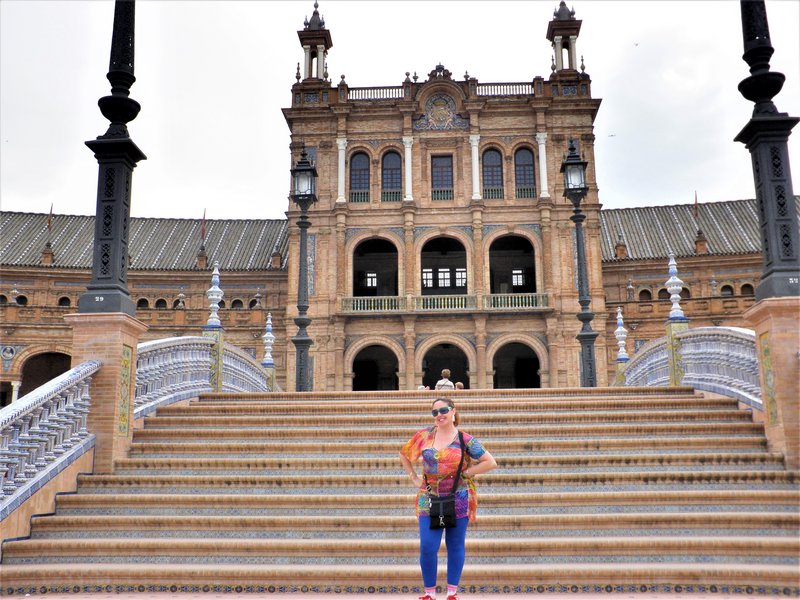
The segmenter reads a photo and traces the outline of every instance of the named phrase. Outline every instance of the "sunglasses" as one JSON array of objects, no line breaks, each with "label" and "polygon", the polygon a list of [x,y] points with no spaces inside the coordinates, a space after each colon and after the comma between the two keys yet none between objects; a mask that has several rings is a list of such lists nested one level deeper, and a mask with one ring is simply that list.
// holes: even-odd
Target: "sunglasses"
[{"label": "sunglasses", "polygon": [[435,417],[438,415],[444,415],[449,413],[453,408],[449,406],[445,406],[437,409],[433,409],[431,412],[432,416]]}]

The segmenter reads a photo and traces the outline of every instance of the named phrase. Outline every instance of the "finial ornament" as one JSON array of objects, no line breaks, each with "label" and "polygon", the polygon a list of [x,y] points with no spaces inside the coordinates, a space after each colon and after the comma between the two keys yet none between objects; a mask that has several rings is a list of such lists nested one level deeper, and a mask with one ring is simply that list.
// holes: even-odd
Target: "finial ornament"
[{"label": "finial ornament", "polygon": [[220,281],[219,262],[215,261],[213,266],[212,279],[212,284],[206,293],[209,303],[210,314],[207,323],[207,327],[221,327],[221,322],[218,315],[219,304],[225,294],[219,286]]},{"label": "finial ornament", "polygon": [[274,366],[274,360],[271,353],[275,339],[275,337],[272,332],[272,320],[271,313],[268,313],[266,321],[266,326],[264,335],[262,336],[264,347],[264,357],[261,362],[261,365],[265,367],[270,367]]},{"label": "finial ornament", "polygon": [[670,298],[672,305],[669,315],[669,320],[685,320],[686,318],[684,313],[680,306],[680,292],[682,291],[684,283],[677,275],[678,271],[674,253],[670,250],[669,254],[668,273],[670,276],[665,284],[670,294]]},{"label": "finial ornament", "polygon": [[617,315],[616,319],[617,327],[614,333],[617,340],[618,349],[617,358],[617,362],[628,362],[629,357],[626,351],[626,340],[629,332],[624,327],[624,321],[621,307],[617,307]]}]

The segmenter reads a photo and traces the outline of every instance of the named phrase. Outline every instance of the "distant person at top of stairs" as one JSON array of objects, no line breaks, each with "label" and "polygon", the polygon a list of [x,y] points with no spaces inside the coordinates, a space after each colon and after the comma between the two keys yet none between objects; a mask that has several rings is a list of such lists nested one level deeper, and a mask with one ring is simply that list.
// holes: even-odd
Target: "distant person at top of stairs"
[{"label": "distant person at top of stairs", "polygon": [[[458,425],[461,417],[450,398],[437,398],[431,406],[435,424],[417,432],[401,449],[400,458],[402,466],[418,489],[416,513],[419,521],[420,545],[420,563],[425,591],[419,600],[435,600],[439,550],[443,529],[430,529],[430,503],[425,479],[432,492],[439,496],[455,494],[456,526],[444,530],[447,550],[447,600],[458,600],[458,588],[465,557],[465,539],[468,523],[476,521],[477,498],[474,480],[475,475],[488,472],[497,466],[496,461],[474,436],[462,432],[464,447],[464,462],[458,487],[455,491],[452,487],[462,456]],[[414,465],[422,457],[424,479],[418,474]]]},{"label": "distant person at top of stairs", "polygon": [[449,378],[451,374],[449,369],[443,369],[441,373],[442,378],[437,382],[435,386],[435,390],[450,390],[454,389],[454,384]]}]

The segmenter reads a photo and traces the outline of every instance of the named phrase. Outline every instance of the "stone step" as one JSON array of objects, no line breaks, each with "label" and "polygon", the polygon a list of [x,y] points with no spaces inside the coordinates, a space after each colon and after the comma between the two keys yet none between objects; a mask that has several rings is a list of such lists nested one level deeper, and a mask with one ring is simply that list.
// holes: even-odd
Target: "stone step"
[{"label": "stone step", "polygon": [[[140,536],[147,532],[156,536],[178,531],[193,532],[204,537],[213,537],[219,532],[240,532],[244,537],[266,535],[272,532],[310,532],[316,536],[324,532],[337,532],[356,537],[366,532],[374,532],[384,536],[398,531],[416,537],[417,522],[412,509],[403,515],[342,515],[330,516],[322,512],[312,515],[243,516],[237,515],[68,515],[34,516],[31,521],[31,536],[39,538],[59,532],[72,532],[85,537],[91,530],[112,537],[116,534],[132,533]],[[534,531],[581,530],[586,531],[644,529],[679,530],[685,532],[693,530],[725,529],[747,531],[770,531],[769,535],[797,537],[800,526],[800,515],[781,512],[742,512],[733,513],[703,512],[689,513],[648,513],[529,515],[483,515],[470,527],[473,532],[513,531],[522,533]]]},{"label": "stone step", "polygon": [[[494,438],[507,439],[535,437],[540,440],[548,438],[567,438],[571,437],[594,438],[629,436],[649,437],[654,436],[699,435],[744,436],[763,435],[763,425],[750,422],[724,422],[686,423],[677,422],[673,423],[607,423],[548,425],[470,426],[463,429],[485,442]],[[291,439],[319,440],[342,439],[364,439],[367,435],[370,440],[393,440],[397,445],[412,437],[421,427],[359,427],[317,427],[267,428],[253,424],[246,427],[220,427],[219,423],[211,420],[208,427],[157,428],[153,427],[137,431],[134,436],[135,441],[198,439],[242,440]]]},{"label": "stone step", "polygon": [[[584,399],[545,398],[534,400],[516,400],[507,404],[480,399],[459,400],[458,407],[471,415],[486,412],[494,414],[543,412],[553,411],[610,410],[653,410],[657,408],[664,410],[738,410],[736,400],[724,398],[708,398],[692,396],[684,398],[663,398],[656,403],[651,399],[636,397]],[[304,401],[282,402],[212,402],[207,400],[183,405],[175,405],[159,408],[157,412],[159,416],[207,415],[223,416],[230,415],[314,415],[325,414],[360,415],[367,409],[375,409],[375,400],[347,401],[324,403]],[[427,413],[431,405],[431,400],[402,402],[396,400],[384,405],[393,415],[406,414],[418,415]]]},{"label": "stone step", "polygon": [[[156,458],[141,456],[120,459],[114,462],[115,473],[123,475],[136,471],[141,473],[164,474],[169,471],[203,471],[210,472],[223,471],[228,474],[256,471],[296,472],[301,473],[311,471],[321,474],[335,470],[379,472],[401,471],[398,457],[334,457],[308,458],[301,456],[288,455],[281,458],[241,458],[237,457],[215,458]],[[661,468],[683,467],[698,468],[751,468],[758,466],[783,470],[783,455],[779,453],[716,453],[700,454],[614,455],[503,455],[499,462],[499,470],[494,473],[522,470],[534,470],[630,468],[656,467]]]},{"label": "stone step", "polygon": [[[597,454],[618,452],[655,453],[663,451],[753,452],[763,452],[766,448],[765,437],[761,436],[725,436],[604,438],[584,439],[551,439],[547,440],[527,439],[510,440],[498,439],[492,441],[492,452],[499,456],[516,452],[560,452],[569,453],[587,451]],[[191,441],[173,441],[133,442],[129,456],[148,455],[190,456],[199,454],[208,455],[218,454],[226,456],[256,455],[319,454],[324,450],[324,455],[345,456],[388,454],[397,457],[399,440],[385,441],[355,440],[346,442],[326,441],[323,449],[317,441],[298,441],[292,440],[241,442],[231,441]],[[137,430],[134,435],[135,440],[143,438]]]},{"label": "stone step", "polygon": [[[404,538],[374,539],[367,538],[310,540],[294,539],[211,539],[177,538],[171,539],[144,538],[127,540],[123,545],[116,539],[34,539],[9,542],[4,547],[5,564],[18,564],[46,558],[46,562],[82,562],[81,557],[94,556],[98,564],[129,560],[140,563],[187,562],[206,563],[215,562],[237,562],[252,563],[262,559],[277,558],[303,564],[318,564],[344,558],[362,559],[355,564],[373,563],[380,559],[386,564],[412,564],[418,560],[419,540]],[[717,561],[746,554],[755,563],[757,557],[770,560],[775,564],[797,564],[800,551],[800,540],[791,537],[769,538],[752,536],[730,537],[610,537],[599,538],[572,537],[467,539],[466,546],[471,565],[490,559],[521,558],[532,564],[579,557],[585,560],[588,556],[630,560],[635,558],[634,562]]]},{"label": "stone step", "polygon": [[[300,592],[419,593],[419,565],[399,565],[389,570],[381,565],[244,565],[240,564],[222,565],[162,564],[154,565],[78,563],[47,565],[47,585],[43,586],[42,567],[37,564],[4,566],[2,589],[8,594],[40,593],[42,586],[46,591],[85,592],[145,592],[149,591],[180,592]],[[670,592],[689,591],[755,593],[777,596],[797,594],[797,567],[793,565],[736,564],[732,565],[696,564],[576,563],[564,565],[542,564],[536,565],[522,562],[517,564],[466,565],[460,582],[467,592],[496,593],[542,593],[551,585],[566,592],[579,592],[585,586],[596,593],[660,590],[668,587]],[[440,565],[439,580],[445,582],[446,568]]]},{"label": "stone step", "polygon": [[[670,422],[693,423],[751,423],[750,415],[741,410],[657,410],[621,411],[597,411],[529,413],[469,414],[462,413],[462,418],[468,417],[472,430],[476,427],[536,425],[599,423],[651,423]],[[199,428],[240,427],[251,428],[324,427],[328,428],[377,427],[397,428],[406,426],[418,429],[423,422],[419,414],[396,415],[382,410],[381,414],[289,415],[208,415],[158,416],[144,418],[145,428]]]},{"label": "stone step", "polygon": [[[702,510],[706,507],[717,507],[717,510],[742,510],[746,512],[768,509],[773,512],[779,510],[795,511],[800,503],[800,490],[740,490],[627,491],[623,492],[595,491],[565,493],[491,494],[481,491],[479,500],[481,515],[485,510],[519,507],[529,508],[532,513],[545,510],[567,511],[571,509],[587,511],[620,510],[648,512],[657,508],[661,510]],[[364,494],[319,495],[276,494],[272,495],[164,494],[92,494],[81,487],[80,493],[57,496],[58,515],[78,510],[152,508],[170,510],[240,510],[297,509],[298,505],[327,512],[345,506],[353,508],[363,507],[392,509],[413,507],[414,493],[370,495]]]}]

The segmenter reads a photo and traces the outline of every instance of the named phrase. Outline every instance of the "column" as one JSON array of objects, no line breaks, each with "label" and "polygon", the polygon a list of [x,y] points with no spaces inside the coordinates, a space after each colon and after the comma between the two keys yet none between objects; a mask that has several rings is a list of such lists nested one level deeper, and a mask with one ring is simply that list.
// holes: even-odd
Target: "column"
[{"label": "column", "polygon": [[553,46],[555,58],[556,70],[559,71],[563,69],[563,65],[562,36],[554,36],[553,42]]},{"label": "column", "polygon": [[540,192],[539,196],[542,198],[550,198],[548,187],[547,167],[546,148],[547,133],[541,132],[543,133],[536,133],[535,138],[538,144],[539,173],[540,177]]},{"label": "column", "polygon": [[347,138],[337,138],[338,156],[337,185],[337,202],[346,203],[345,192],[345,152],[347,144]]},{"label": "column", "polygon": [[319,79],[324,79],[324,74],[325,50],[325,46],[321,44],[317,46],[317,64],[316,77]]},{"label": "column", "polygon": [[573,35],[569,37],[569,69],[577,70],[576,50],[576,46],[577,36]]},{"label": "column", "polygon": [[303,45],[304,53],[304,79],[308,79],[311,75],[311,48],[307,45]]},{"label": "column", "polygon": [[11,403],[17,402],[18,398],[19,389],[21,385],[21,381],[12,381],[11,384],[12,388],[12,392]]},{"label": "column", "polygon": [[413,202],[412,177],[412,154],[413,136],[404,136],[402,139],[404,146],[404,164],[405,190],[404,201]]},{"label": "column", "polygon": [[479,147],[480,135],[474,134],[469,136],[469,140],[471,148],[472,189],[472,200],[481,200],[482,196],[480,188],[480,172]]}]

